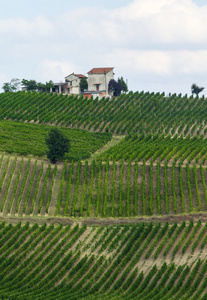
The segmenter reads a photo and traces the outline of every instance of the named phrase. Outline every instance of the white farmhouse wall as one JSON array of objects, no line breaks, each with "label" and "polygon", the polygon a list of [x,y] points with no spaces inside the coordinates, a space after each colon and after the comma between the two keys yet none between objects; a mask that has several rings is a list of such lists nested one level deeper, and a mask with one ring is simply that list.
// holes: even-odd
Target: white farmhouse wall
[{"label": "white farmhouse wall", "polygon": [[68,86],[70,89],[70,93],[75,94],[80,94],[81,90],[80,92],[80,85],[81,77],[80,77],[76,74],[72,73],[74,74],[71,74],[66,77],[65,78],[66,83],[67,81]]},{"label": "white farmhouse wall", "polygon": [[108,85],[110,80],[115,78],[114,77],[113,69],[107,73],[103,74],[105,73],[100,74],[102,73],[96,74],[98,73],[88,73],[88,90],[91,91],[97,91],[97,85],[99,86],[99,90],[102,91],[108,91]]},{"label": "white farmhouse wall", "polygon": [[74,86],[70,89],[70,93],[75,94],[80,94],[80,87],[78,86]]}]

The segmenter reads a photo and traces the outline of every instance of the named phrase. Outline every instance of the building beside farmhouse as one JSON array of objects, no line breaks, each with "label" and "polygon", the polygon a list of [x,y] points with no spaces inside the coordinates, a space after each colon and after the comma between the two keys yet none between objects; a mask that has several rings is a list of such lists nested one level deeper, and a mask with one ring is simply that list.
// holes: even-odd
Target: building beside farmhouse
[{"label": "building beside farmhouse", "polygon": [[88,73],[88,91],[85,91],[84,93],[84,97],[86,97],[90,98],[92,96],[97,97],[102,97],[109,96],[108,85],[110,80],[115,78],[114,77],[113,67],[107,67],[105,68],[95,68],[91,69]]},{"label": "building beside farmhouse", "polygon": [[87,77],[81,74],[75,74],[73,73],[65,77],[65,81],[68,85],[69,89],[69,93],[74,94],[79,94],[81,93],[80,88],[80,82],[82,78],[87,78]]},{"label": "building beside farmhouse", "polygon": [[69,94],[69,91],[68,84],[64,82],[60,82],[58,83],[54,83],[54,86],[51,91],[56,93],[59,94],[63,93],[64,94]]},{"label": "building beside farmhouse", "polygon": [[53,91],[59,94],[61,93],[66,94],[79,94],[81,93],[80,88],[80,82],[83,77],[87,78],[87,77],[81,74],[75,74],[73,73],[65,77],[65,82],[61,83],[56,83],[55,82]]}]

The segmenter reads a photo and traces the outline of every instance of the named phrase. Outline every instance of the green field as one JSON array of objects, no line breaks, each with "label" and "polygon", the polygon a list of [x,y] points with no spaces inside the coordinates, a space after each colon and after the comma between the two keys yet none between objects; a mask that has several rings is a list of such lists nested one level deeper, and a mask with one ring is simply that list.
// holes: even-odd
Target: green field
[{"label": "green field", "polygon": [[[207,299],[207,263],[206,259],[207,239],[207,108],[207,99],[189,97],[175,94],[170,97],[157,93],[131,92],[112,99],[84,99],[83,97],[31,92],[0,93],[0,285],[0,299],[99,299],[186,300],[190,299],[201,300]],[[44,140],[52,126],[59,126],[61,130],[71,140],[71,151],[65,155],[65,159],[52,165],[47,158],[47,148]]]},{"label": "green field", "polygon": [[[45,141],[45,139],[49,132],[52,126],[30,124],[26,124],[18,122],[4,121],[0,121],[0,151],[10,153],[14,153],[20,155],[31,155],[39,157],[45,157],[48,150]],[[69,128],[61,128],[61,131],[69,138],[71,146],[70,153],[66,153],[65,158],[71,161],[78,161],[78,160],[90,158],[91,154],[108,142],[111,138],[111,134],[105,133],[94,133],[88,132],[84,130],[72,130]]]}]

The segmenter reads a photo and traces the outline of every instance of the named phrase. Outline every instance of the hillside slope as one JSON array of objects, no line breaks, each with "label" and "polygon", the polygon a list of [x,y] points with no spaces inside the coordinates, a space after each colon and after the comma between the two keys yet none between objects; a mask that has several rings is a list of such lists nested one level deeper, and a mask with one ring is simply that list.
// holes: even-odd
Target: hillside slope
[{"label": "hillside slope", "polygon": [[69,127],[78,128],[101,132],[109,131],[115,134],[127,134],[132,132],[150,134],[161,133],[170,134],[199,135],[204,134],[206,137],[207,129],[207,101],[204,97],[200,98],[196,98],[173,94],[171,97],[165,97],[164,93],[159,93],[139,92],[123,94],[117,98],[89,99],[85,99],[81,96],[49,94],[22,91],[15,93],[1,93],[0,96],[1,119],[14,120],[25,122],[33,122],[43,124],[53,124]]},{"label": "hillside slope", "polygon": [[3,299],[93,299],[181,299],[206,299],[207,285],[206,275],[207,271],[207,265],[206,256],[203,250],[207,242],[206,235],[207,225],[200,222],[194,223],[183,223],[179,225],[175,222],[171,226],[167,223],[154,225],[142,223],[136,225],[114,226],[102,226],[94,227],[75,224],[65,226],[59,225],[37,225],[29,226],[29,223],[15,225],[0,223],[0,294]]},{"label": "hillside slope", "polygon": [[[177,95],[167,97],[163,94],[137,92],[110,99],[86,99],[82,97],[51,94],[17,92],[13,93],[0,94],[1,119],[0,124],[0,179],[0,299],[49,299],[53,300],[96,299],[189,300],[207,300],[207,263],[206,258],[207,236],[207,153],[206,140],[207,100]],[[66,155],[66,160],[53,165],[46,159],[45,137],[52,125],[58,125],[71,139],[71,153]],[[74,130],[70,128],[79,128],[87,130]],[[123,135],[112,137],[112,133]]]},{"label": "hillside slope", "polygon": [[59,163],[53,166],[47,161],[34,158],[28,158],[2,154],[0,158],[0,210],[3,215],[38,215],[88,217],[129,217],[178,214],[186,213],[207,212],[207,169],[201,165],[195,166],[170,164],[152,163],[148,164],[138,163],[122,163],[95,161],[94,160],[90,163],[86,162]]}]

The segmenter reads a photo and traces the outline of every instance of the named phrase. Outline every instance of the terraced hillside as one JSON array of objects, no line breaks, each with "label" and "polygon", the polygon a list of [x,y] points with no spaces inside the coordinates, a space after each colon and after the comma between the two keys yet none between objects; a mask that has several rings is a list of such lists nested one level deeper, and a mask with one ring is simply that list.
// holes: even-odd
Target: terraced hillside
[{"label": "terraced hillside", "polygon": [[171,224],[167,222],[163,224],[141,223],[133,226],[129,225],[119,226],[91,226],[74,224],[65,226],[59,225],[45,225],[39,226],[35,224],[31,226],[27,223],[23,224],[19,223],[14,226],[10,224],[0,223],[0,294],[2,299],[118,299],[196,299],[206,299],[207,277],[207,265],[205,249],[206,243],[207,223],[202,224],[199,220],[196,224],[192,222],[179,224],[175,222]]},{"label": "terraced hillside", "polygon": [[[207,299],[207,263],[206,259],[207,239],[207,170],[206,164],[207,100],[178,95],[167,97],[163,94],[137,92],[110,99],[86,99],[82,97],[51,94],[17,92],[0,94],[0,186],[0,299],[133,299],[152,300],[187,299],[202,300]],[[65,155],[65,161],[52,165],[46,158],[45,138],[52,125],[58,125],[71,141],[71,151]]]},{"label": "terraced hillside", "polygon": [[1,119],[33,122],[43,124],[54,124],[68,127],[79,128],[101,132],[108,131],[118,134],[126,134],[132,132],[150,134],[161,133],[170,134],[199,135],[207,133],[207,99],[203,98],[196,98],[173,94],[172,96],[166,98],[164,94],[156,93],[140,92],[124,94],[115,99],[103,98],[102,100],[94,99],[84,99],[83,97],[52,94],[45,94],[33,92],[26,92],[22,91],[15,93],[1,93],[0,96]]},{"label": "terraced hillside", "polygon": [[84,162],[76,162],[53,165],[46,161],[39,160],[34,158],[28,158],[2,154],[0,158],[0,210],[3,215],[38,215],[88,217],[130,217],[188,213],[203,212],[207,212],[207,169],[201,165],[200,166],[187,164],[184,166],[180,164],[154,163],[127,163],[105,162],[92,160],[92,163]]},{"label": "terraced hillside", "polygon": [[146,135],[143,134],[139,135],[136,134],[132,135],[128,135],[118,144],[104,152],[99,157],[104,160],[118,161],[122,160],[129,161],[156,161],[174,163],[178,162],[182,164],[187,164],[185,163],[193,164],[193,163],[205,165],[206,164],[207,154],[207,139],[202,136],[198,136],[190,137],[190,134],[186,137],[175,135],[173,137],[169,135],[165,136],[164,134],[158,135],[159,134],[154,135],[150,134]]}]

